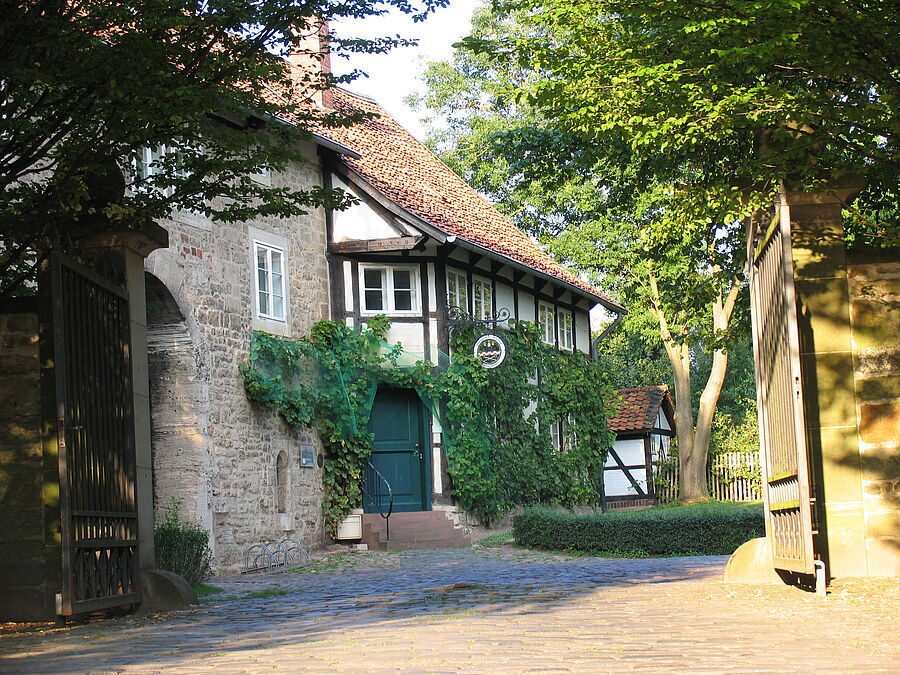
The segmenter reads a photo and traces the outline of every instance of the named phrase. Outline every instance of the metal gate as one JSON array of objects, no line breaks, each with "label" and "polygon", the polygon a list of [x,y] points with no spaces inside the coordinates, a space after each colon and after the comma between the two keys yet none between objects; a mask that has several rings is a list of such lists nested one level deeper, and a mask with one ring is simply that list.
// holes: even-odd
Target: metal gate
[{"label": "metal gate", "polygon": [[130,340],[129,304],[125,290],[84,266],[56,252],[51,256],[49,274],[53,345],[60,497],[60,526],[62,549],[62,591],[57,600],[57,614],[68,615],[138,602],[138,530]]},{"label": "metal gate", "polygon": [[753,335],[760,428],[762,469],[768,533],[772,546],[775,568],[809,574],[815,573],[814,562],[812,513],[804,418],[799,339],[791,246],[790,211],[786,203],[778,202],[772,220],[765,231],[760,231],[756,223],[752,224],[748,244]]}]

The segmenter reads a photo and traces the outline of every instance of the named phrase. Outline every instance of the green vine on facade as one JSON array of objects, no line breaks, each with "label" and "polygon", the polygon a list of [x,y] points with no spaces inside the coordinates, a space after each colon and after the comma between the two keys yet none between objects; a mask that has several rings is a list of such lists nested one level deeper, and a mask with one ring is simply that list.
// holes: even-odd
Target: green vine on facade
[{"label": "green vine on facade", "polygon": [[375,394],[379,386],[414,388],[441,425],[454,499],[487,522],[517,505],[539,503],[569,505],[597,503],[604,459],[615,438],[607,428],[606,402],[612,398],[601,368],[583,354],[557,351],[542,342],[533,323],[515,322],[502,333],[507,345],[507,359],[501,367],[486,371],[470,351],[476,335],[470,330],[457,330],[451,339],[452,361],[444,370],[422,360],[404,368],[397,364],[403,348],[383,341],[391,322],[383,315],[369,320],[367,327],[354,329],[331,321],[318,321],[309,336],[294,342],[263,333],[253,333],[250,361],[240,367],[249,399],[277,411],[287,423],[297,427],[317,426],[325,450],[323,511],[331,532],[350,510],[362,504],[362,474],[374,440],[367,427]]}]

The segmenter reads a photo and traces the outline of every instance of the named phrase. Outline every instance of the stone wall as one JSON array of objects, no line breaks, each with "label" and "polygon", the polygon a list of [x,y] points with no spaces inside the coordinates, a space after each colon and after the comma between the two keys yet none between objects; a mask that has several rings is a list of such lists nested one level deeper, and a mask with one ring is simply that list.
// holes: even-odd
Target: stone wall
[{"label": "stone wall", "polygon": [[849,256],[848,273],[855,381],[856,405],[862,477],[862,493],[865,522],[867,555],[870,574],[881,576],[900,575],[900,251],[894,249]]},{"label": "stone wall", "polygon": [[[248,403],[238,368],[247,358],[254,319],[251,268],[251,231],[261,231],[286,240],[289,304],[288,334],[294,338],[306,335],[314,322],[330,316],[324,212],[319,208],[295,219],[260,219],[247,223],[215,223],[193,214],[182,214],[162,223],[170,233],[170,248],[152,253],[146,262],[147,273],[162,284],[170,295],[148,308],[156,513],[174,497],[184,500],[184,514],[210,530],[216,571],[233,571],[240,567],[244,551],[252,544],[291,537],[312,548],[324,542],[320,468],[300,466],[300,442],[311,442],[321,454],[321,447],[313,430],[295,431],[272,414]],[[309,145],[310,161],[271,178],[274,185],[311,186],[322,182],[314,147]],[[286,453],[286,511],[277,510],[276,461],[280,452]]]},{"label": "stone wall", "polygon": [[43,465],[41,438],[41,391],[39,361],[38,317],[36,311],[30,310],[27,301],[13,303],[19,307],[0,307],[0,403],[0,571],[0,618],[8,620],[38,619],[53,615],[53,596],[59,581],[59,556],[49,559],[46,545],[42,487]]}]

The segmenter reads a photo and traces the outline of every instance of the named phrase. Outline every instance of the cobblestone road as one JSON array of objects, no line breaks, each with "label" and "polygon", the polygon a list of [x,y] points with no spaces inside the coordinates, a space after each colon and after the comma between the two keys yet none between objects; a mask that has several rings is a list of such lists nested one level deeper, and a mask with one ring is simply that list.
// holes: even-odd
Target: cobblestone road
[{"label": "cobblestone road", "polygon": [[470,673],[567,672],[598,673],[636,672],[745,673],[900,672],[900,598],[895,583],[862,582],[836,588],[824,601],[794,589],[731,587],[720,583],[725,557],[632,560],[567,557],[505,549],[350,554],[318,564],[306,572],[213,579],[223,590],[197,608],[163,615],[133,616],[66,627],[0,635],[0,671],[16,673],[322,673],[339,672]]}]

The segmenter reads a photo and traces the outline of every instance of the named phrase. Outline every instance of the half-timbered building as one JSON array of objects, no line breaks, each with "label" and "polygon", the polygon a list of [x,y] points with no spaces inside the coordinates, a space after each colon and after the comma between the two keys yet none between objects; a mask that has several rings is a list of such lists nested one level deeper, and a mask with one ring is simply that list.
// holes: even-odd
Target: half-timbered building
[{"label": "half-timbered building", "polygon": [[[367,318],[383,313],[393,321],[387,340],[436,364],[449,350],[449,320],[459,313],[480,321],[507,316],[511,320],[537,322],[543,341],[560,349],[592,353],[589,312],[598,304],[615,313],[624,312],[620,306],[555,261],[539,245],[514,226],[372,100],[341,89],[332,92],[332,104],[340,110],[378,115],[337,135],[338,142],[358,152],[358,158],[327,152],[324,170],[328,184],[352,192],[360,202],[348,210],[326,214],[332,317],[351,325],[365,324]],[[376,437],[375,464],[395,488],[396,509],[419,512],[450,503],[440,431],[412,392],[381,390],[377,394],[371,425]],[[565,428],[551,430],[554,443],[564,444]]]},{"label": "half-timbered building", "polygon": [[659,463],[668,459],[671,441],[675,434],[674,407],[667,385],[619,389],[618,411],[608,422],[610,430],[616,432],[616,442],[608,454],[604,472],[604,495],[608,506],[648,506],[656,503],[654,476]]}]

